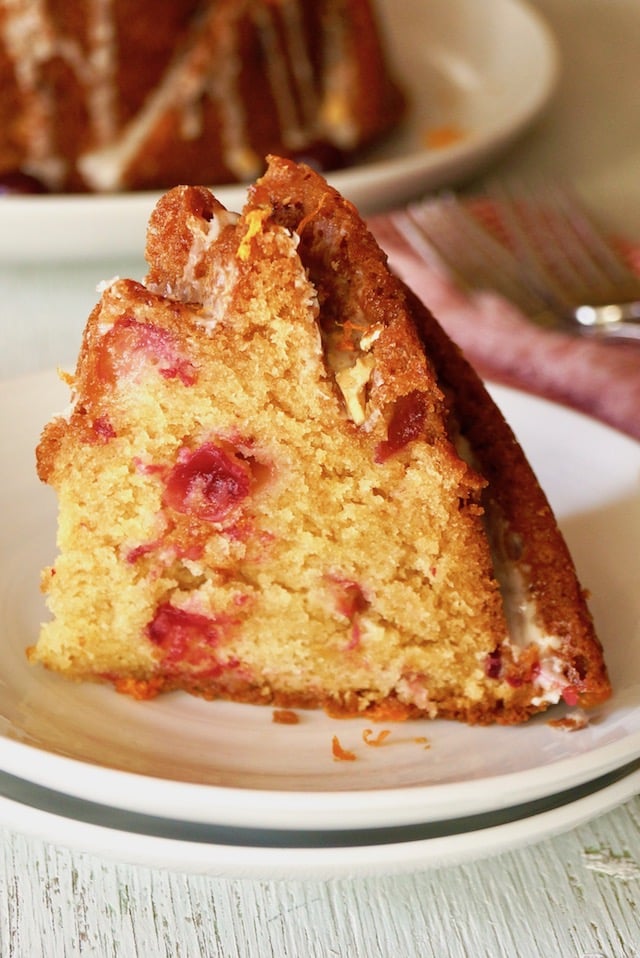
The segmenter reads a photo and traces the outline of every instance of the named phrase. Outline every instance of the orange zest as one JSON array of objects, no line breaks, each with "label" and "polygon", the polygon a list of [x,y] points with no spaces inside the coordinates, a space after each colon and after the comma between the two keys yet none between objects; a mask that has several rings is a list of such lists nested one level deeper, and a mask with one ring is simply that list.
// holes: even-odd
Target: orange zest
[{"label": "orange zest", "polygon": [[390,730],[382,730],[375,736],[371,729],[368,728],[363,730],[362,736],[365,743],[366,744],[373,747],[380,747],[391,733]]},{"label": "orange zest", "polygon": [[453,124],[443,124],[443,125],[431,128],[427,130],[424,136],[425,145],[430,149],[442,149],[450,146],[462,140],[465,136],[464,131],[460,128]]},{"label": "orange zest", "polygon": [[271,213],[270,209],[265,207],[253,210],[246,215],[246,231],[240,243],[237,253],[239,259],[245,261],[249,259],[251,247],[251,241],[253,237],[259,234],[262,230],[264,222]]},{"label": "orange zest", "polygon": [[332,743],[332,750],[334,761],[356,761],[356,756],[354,752],[344,749],[341,744],[337,736],[333,736]]}]

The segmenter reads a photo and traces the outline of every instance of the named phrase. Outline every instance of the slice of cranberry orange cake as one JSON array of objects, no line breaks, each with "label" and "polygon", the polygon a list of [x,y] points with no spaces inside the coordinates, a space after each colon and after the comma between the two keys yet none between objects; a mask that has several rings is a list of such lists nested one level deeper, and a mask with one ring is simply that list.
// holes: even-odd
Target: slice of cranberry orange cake
[{"label": "slice of cranberry orange cake", "polygon": [[204,696],[394,718],[442,716],[480,723],[517,722],[560,701],[588,706],[606,699],[610,684],[575,570],[550,508],[512,434],[475,374],[427,311],[388,270],[385,257],[353,207],[308,167],[272,158],[266,175],[252,187],[242,214],[229,213],[204,187],[176,187],[160,200],[149,221],[146,282],[112,280],[87,322],[72,388],[72,411],[46,425],[37,453],[39,474],[59,495],[58,557],[42,575],[51,615],[29,657],[71,678],[107,681],[139,699],[176,688]]}]

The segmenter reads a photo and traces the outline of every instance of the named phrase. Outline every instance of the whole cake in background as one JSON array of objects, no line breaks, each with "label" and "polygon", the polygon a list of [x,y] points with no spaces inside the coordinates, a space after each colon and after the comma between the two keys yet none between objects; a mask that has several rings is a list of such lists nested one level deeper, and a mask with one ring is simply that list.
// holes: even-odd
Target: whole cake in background
[{"label": "whole cake in background", "polygon": [[0,181],[39,185],[48,191],[116,191],[166,187],[188,182],[219,184],[253,179],[264,170],[264,157],[270,152],[306,159],[325,169],[343,165],[361,149],[389,131],[403,115],[403,98],[388,71],[378,24],[368,0],[27,0],[0,0]]},{"label": "whole cake in background", "polygon": [[175,187],[160,200],[150,219],[147,243],[148,274],[144,283],[118,279],[108,283],[86,326],[72,388],[72,408],[47,425],[37,451],[39,476],[56,490],[59,502],[58,557],[42,576],[52,614],[29,657],[71,678],[104,681],[140,699],[170,690],[285,706],[322,706],[331,712],[389,718],[442,716],[480,723],[519,721],[558,702],[590,707],[611,693],[602,654],[566,543],[520,447],[478,378],[424,306],[390,273],[383,253],[354,208],[309,167],[274,157],[239,215],[228,211],[203,187]]}]

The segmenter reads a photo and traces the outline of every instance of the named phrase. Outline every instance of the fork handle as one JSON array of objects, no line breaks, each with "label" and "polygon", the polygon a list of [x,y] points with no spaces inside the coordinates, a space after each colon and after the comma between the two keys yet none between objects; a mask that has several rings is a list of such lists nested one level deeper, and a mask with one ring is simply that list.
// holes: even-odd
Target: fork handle
[{"label": "fork handle", "polygon": [[573,312],[573,318],[583,331],[604,339],[613,338],[621,340],[627,339],[640,342],[640,301],[631,301],[627,303],[599,305],[601,306],[584,305],[577,307]]}]

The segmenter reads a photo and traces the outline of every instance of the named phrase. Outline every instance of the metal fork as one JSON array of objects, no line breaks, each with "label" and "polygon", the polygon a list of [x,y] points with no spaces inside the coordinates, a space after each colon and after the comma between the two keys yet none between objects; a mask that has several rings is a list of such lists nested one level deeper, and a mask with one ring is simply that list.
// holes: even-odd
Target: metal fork
[{"label": "metal fork", "polygon": [[460,282],[470,288],[496,290],[514,303],[527,315],[541,324],[576,333],[607,339],[640,341],[640,281],[622,261],[603,234],[576,199],[558,188],[546,188],[543,194],[514,191],[503,186],[490,186],[486,195],[494,205],[507,242],[501,242],[483,227],[466,202],[451,193],[424,202],[413,204],[395,217],[396,225],[425,256],[436,254]]}]

